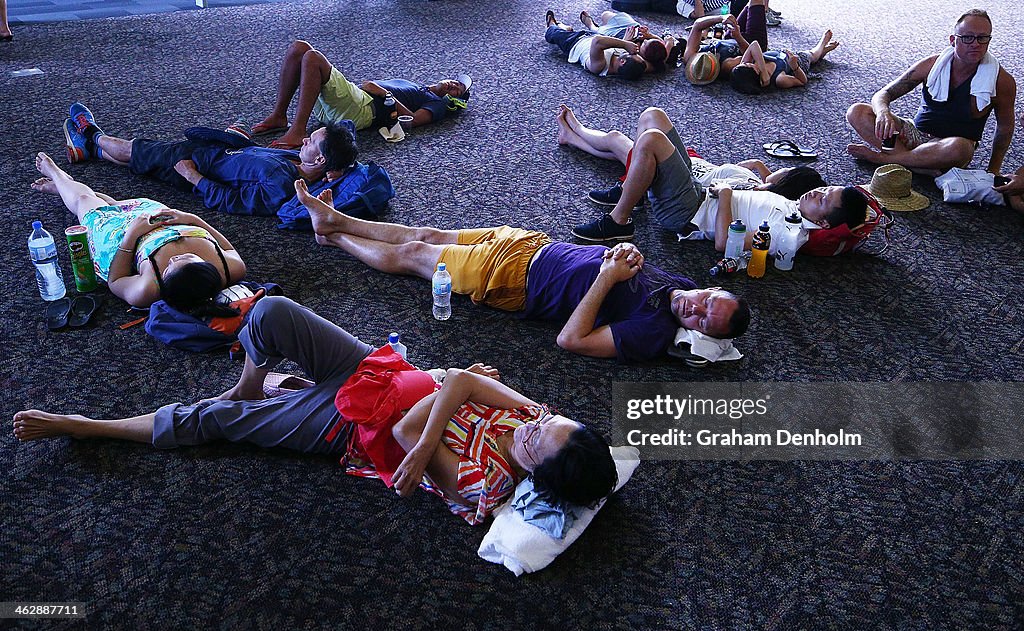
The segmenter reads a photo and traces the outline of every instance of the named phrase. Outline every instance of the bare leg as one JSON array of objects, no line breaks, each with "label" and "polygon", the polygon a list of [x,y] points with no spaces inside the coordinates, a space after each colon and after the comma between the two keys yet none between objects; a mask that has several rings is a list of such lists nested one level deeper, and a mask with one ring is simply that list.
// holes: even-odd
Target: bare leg
[{"label": "bare leg", "polygon": [[625,164],[630,150],[633,148],[633,141],[620,132],[614,130],[606,132],[589,128],[580,123],[570,108],[563,106],[565,112],[559,112],[566,124],[582,141],[597,152],[613,154],[621,163]]},{"label": "bare leg", "polygon": [[[319,244],[338,247],[370,267],[389,274],[411,275],[426,279],[430,279],[446,246],[418,241],[399,243],[390,243],[339,232],[335,232],[327,235],[317,235],[316,239]],[[450,247],[472,247],[468,246],[451,245]]]},{"label": "bare leg", "polygon": [[568,145],[600,158],[611,160],[617,160],[616,156],[613,152],[601,151],[594,148],[575,132],[568,124],[566,120],[566,114],[569,110],[565,106],[561,106],[556,117],[558,127],[557,142],[561,145]]},{"label": "bare leg", "polygon": [[334,209],[329,188],[318,197],[311,196],[304,181],[298,179],[295,183],[297,196],[310,213],[315,233],[319,236],[341,232],[391,244],[400,244],[417,241],[433,244],[453,244],[458,242],[458,231],[443,230],[427,227],[411,227],[398,224],[371,222],[351,217]]},{"label": "bare leg", "polygon": [[324,85],[331,76],[332,66],[323,54],[314,50],[309,50],[302,56],[301,63],[300,80],[295,117],[289,129],[276,143],[291,145],[300,145],[306,134],[306,129],[314,107]]},{"label": "bare leg", "polygon": [[282,63],[276,102],[272,113],[255,127],[264,127],[271,128],[288,126],[287,111],[293,96],[299,87],[303,57],[306,52],[313,50],[312,46],[307,42],[298,39],[290,45]]},{"label": "bare leg", "polygon": [[848,153],[856,158],[879,164],[899,164],[915,172],[931,176],[936,176],[954,167],[965,167],[973,157],[975,148],[973,141],[958,137],[931,140],[911,150],[907,150],[899,141],[895,149],[876,151],[865,145],[853,144],[848,145]]},{"label": "bare leg", "polygon": [[89,210],[107,205],[107,199],[99,196],[89,187],[74,180],[64,171],[56,165],[46,153],[39,152],[36,157],[36,167],[39,172],[50,179],[53,187],[60,196],[68,209],[81,221]]},{"label": "bare leg", "polygon": [[132,141],[104,134],[98,137],[96,142],[102,150],[102,157],[109,161],[122,166],[128,166],[132,153]]},{"label": "bare leg", "polygon": [[662,131],[655,129],[649,129],[640,136],[634,148],[630,165],[619,201],[609,214],[618,224],[626,224],[632,214],[634,209],[654,180],[658,164],[675,153],[676,147]]},{"label": "bare leg", "polygon": [[832,41],[833,34],[831,30],[826,30],[816,46],[812,49],[807,51],[810,55],[810,60],[811,66],[819,61],[828,53],[836,49],[839,45],[839,41]]},{"label": "bare leg", "polygon": [[263,384],[270,369],[257,367],[247,355],[244,362],[243,371],[236,385],[216,398],[220,399],[241,401],[246,400],[257,400],[264,399]]},{"label": "bare leg", "polygon": [[857,103],[849,107],[846,115],[847,121],[862,140],[878,150],[881,146],[881,141],[877,138],[875,130],[876,122],[876,117],[873,110],[869,104],[865,103]]},{"label": "bare leg", "polygon": [[48,177],[40,177],[29,186],[34,190],[55,195],[60,195],[53,181]]},{"label": "bare leg", "polygon": [[7,12],[6,0],[0,0],[0,36],[10,36],[12,33],[9,27]]},{"label": "bare leg", "polygon": [[88,438],[108,438],[152,444],[155,413],[117,420],[97,420],[78,415],[64,415],[52,414],[36,410],[27,410],[16,413],[13,418],[13,432],[16,438],[22,442],[61,436],[70,436],[77,439]]}]

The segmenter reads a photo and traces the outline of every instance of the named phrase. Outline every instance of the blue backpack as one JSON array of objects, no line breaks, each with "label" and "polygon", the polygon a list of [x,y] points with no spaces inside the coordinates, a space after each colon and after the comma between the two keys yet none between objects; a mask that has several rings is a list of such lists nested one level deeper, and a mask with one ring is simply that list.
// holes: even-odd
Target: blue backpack
[{"label": "blue backpack", "polygon": [[249,312],[259,299],[267,295],[283,295],[280,285],[272,283],[258,283],[243,281],[222,291],[222,295],[231,295],[232,291],[245,296],[225,303],[239,311],[238,315],[226,316],[198,317],[175,309],[162,300],[156,302],[151,305],[145,329],[149,334],[170,347],[191,352],[207,352],[229,348],[233,359],[242,349],[238,339],[238,333],[247,322]]},{"label": "blue backpack", "polygon": [[[334,208],[341,212],[360,219],[374,220],[380,217],[388,206],[388,202],[395,196],[395,190],[388,174],[384,168],[371,161],[365,164],[358,162],[340,177],[327,183],[320,182],[309,188],[310,195],[316,196],[329,187],[332,191]],[[311,230],[312,226],[307,209],[298,201],[297,197],[293,197],[281,207],[277,214],[280,221],[279,228],[301,230]]]}]

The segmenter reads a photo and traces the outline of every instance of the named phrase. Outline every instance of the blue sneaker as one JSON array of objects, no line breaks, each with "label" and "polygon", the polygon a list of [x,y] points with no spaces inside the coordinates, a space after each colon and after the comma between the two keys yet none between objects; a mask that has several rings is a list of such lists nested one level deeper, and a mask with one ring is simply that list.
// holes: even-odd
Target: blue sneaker
[{"label": "blue sneaker", "polygon": [[90,158],[90,153],[87,147],[87,143],[86,139],[78,130],[74,122],[69,118],[64,121],[63,128],[65,137],[68,163],[75,163],[85,161]]},{"label": "blue sneaker", "polygon": [[69,111],[70,117],[79,133],[86,139],[86,146],[90,153],[97,158],[102,158],[102,152],[97,142],[98,137],[105,133],[96,125],[94,117],[90,110],[80,102],[75,102],[70,106]]},{"label": "blue sneaker", "polygon": [[74,102],[69,109],[69,115],[75,126],[79,134],[85,135],[87,128],[91,126],[96,127],[97,131],[102,132],[96,124],[94,116],[88,108],[80,102]]}]

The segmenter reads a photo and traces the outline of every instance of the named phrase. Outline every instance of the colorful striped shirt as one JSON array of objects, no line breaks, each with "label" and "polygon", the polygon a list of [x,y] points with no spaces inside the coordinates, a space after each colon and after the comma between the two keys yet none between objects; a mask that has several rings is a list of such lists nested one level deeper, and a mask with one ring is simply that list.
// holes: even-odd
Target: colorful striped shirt
[{"label": "colorful striped shirt", "polygon": [[[461,516],[471,525],[482,524],[491,513],[510,497],[519,481],[517,473],[502,455],[496,443],[499,437],[527,422],[542,418],[547,412],[546,406],[526,406],[513,410],[503,410],[469,402],[461,407],[447,425],[440,440],[459,457],[457,476],[457,486],[460,495],[473,505],[468,506],[444,499],[452,512]],[[426,475],[422,487],[443,497],[441,492]]]}]

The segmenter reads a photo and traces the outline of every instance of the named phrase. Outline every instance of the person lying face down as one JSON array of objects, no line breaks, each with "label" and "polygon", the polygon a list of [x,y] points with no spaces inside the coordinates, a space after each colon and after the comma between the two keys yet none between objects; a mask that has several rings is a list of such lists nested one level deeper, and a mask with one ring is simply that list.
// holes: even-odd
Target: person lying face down
[{"label": "person lying face down", "polygon": [[[297,198],[308,208],[318,244],[339,248],[377,270],[429,279],[440,262],[452,272],[452,292],[471,296],[473,301],[506,311],[519,312],[521,317],[565,322],[557,338],[558,346],[575,353],[596,357],[614,357],[623,362],[645,361],[666,355],[680,326],[719,338],[735,338],[747,330],[751,314],[745,300],[720,289],[699,289],[691,279],[647,265],[636,245],[623,243],[612,248],[577,245],[555,241],[542,232],[504,226],[456,231],[365,221],[335,211],[329,191],[313,198],[303,182],[296,181]],[[685,312],[672,307],[676,304],[689,305]]]},{"label": "person lying face down", "polygon": [[[444,497],[451,510],[475,526],[510,496],[519,480],[532,475],[537,491],[552,500],[588,506],[611,493],[617,474],[606,440],[593,429],[561,415],[499,382],[497,370],[478,363],[466,370],[448,370],[439,389],[430,374],[414,369],[387,345],[376,351],[344,330],[285,297],[265,297],[256,304],[238,337],[247,354],[239,383],[219,397],[188,405],[172,403],[147,414],[110,421],[31,410],[20,411],[13,416],[13,433],[18,440],[28,441],[65,436],[76,438],[111,438],[152,444],[162,450],[223,440],[339,456],[353,475],[380,477],[402,497],[410,496],[418,486]],[[313,381],[313,385],[265,400],[262,388],[269,371],[284,358],[296,362]]]}]

